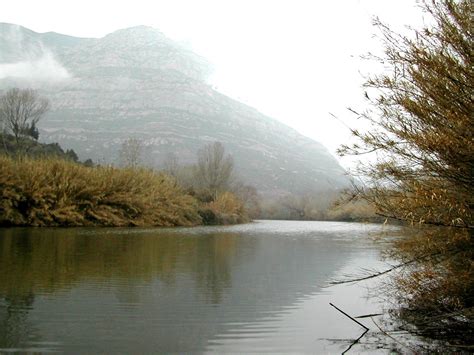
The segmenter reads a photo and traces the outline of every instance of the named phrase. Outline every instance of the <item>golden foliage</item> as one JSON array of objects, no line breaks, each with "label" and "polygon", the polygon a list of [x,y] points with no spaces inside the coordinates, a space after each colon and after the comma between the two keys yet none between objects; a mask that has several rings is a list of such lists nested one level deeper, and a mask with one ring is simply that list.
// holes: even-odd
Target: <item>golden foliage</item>
[{"label": "golden foliage", "polygon": [[432,27],[415,31],[413,36],[398,35],[377,20],[376,25],[381,29],[385,47],[385,57],[379,59],[387,70],[382,74],[369,79],[366,84],[371,96],[372,109],[360,114],[373,125],[368,132],[352,131],[359,140],[357,145],[341,147],[340,153],[360,155],[377,151],[378,161],[359,170],[361,174],[369,177],[370,183],[368,188],[359,189],[360,196],[373,204],[379,214],[415,224],[430,224],[444,227],[434,232],[422,228],[418,236],[402,238],[391,251],[393,257],[409,262],[395,280],[401,305],[401,313],[418,326],[418,330],[424,334],[464,342],[473,336],[474,253],[472,240],[474,196],[473,188],[474,176],[474,98],[473,33],[472,18],[474,3],[470,0],[425,0],[422,7],[434,20]]},{"label": "golden foliage", "polygon": [[332,208],[327,211],[327,219],[331,220],[344,221],[352,221],[375,222],[383,222],[383,219],[379,216],[376,215],[374,205],[369,204],[365,201],[361,200],[344,200],[343,196]]},{"label": "golden foliage", "polygon": [[190,196],[184,194],[168,176],[144,169],[119,169],[112,167],[98,167],[90,168],[67,161],[54,159],[40,159],[36,160],[28,158],[14,159],[0,155],[0,225],[57,226],[87,226],[91,225],[110,226],[123,226],[146,225],[161,226],[194,225],[201,223],[196,200]]},{"label": "golden foliage", "polygon": [[372,129],[365,133],[354,130],[354,134],[361,142],[351,147],[343,146],[340,150],[341,154],[363,154],[369,152],[378,152],[379,161],[362,169],[360,173],[371,178],[372,185],[368,191],[361,191],[363,196],[377,207],[379,213],[386,216],[418,223],[472,227],[474,199],[472,184],[474,180],[473,90],[474,86],[472,15],[474,9],[472,1],[435,0],[423,3],[425,11],[431,15],[436,22],[432,27],[417,31],[411,37],[398,35],[381,23],[376,22],[382,32],[385,48],[385,57],[380,60],[389,71],[369,79],[366,84],[367,89],[379,93],[371,101],[373,109],[360,114],[372,124]]},{"label": "golden foliage", "polygon": [[203,207],[213,212],[216,217],[219,224],[230,224],[241,223],[247,221],[248,219],[244,206],[241,200],[234,195],[233,193],[229,192],[224,192],[219,194],[215,200],[207,204]]}]

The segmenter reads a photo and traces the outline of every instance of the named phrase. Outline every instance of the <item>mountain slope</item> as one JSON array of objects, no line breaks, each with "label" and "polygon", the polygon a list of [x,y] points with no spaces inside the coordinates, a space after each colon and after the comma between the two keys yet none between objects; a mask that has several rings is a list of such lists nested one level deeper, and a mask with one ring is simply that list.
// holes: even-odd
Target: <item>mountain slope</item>
[{"label": "mountain slope", "polygon": [[[145,144],[149,162],[160,167],[168,154],[172,153],[179,157],[181,163],[194,163],[197,150],[205,144],[217,140],[223,142],[227,150],[234,156],[237,171],[242,179],[267,194],[301,193],[345,187],[349,183],[341,167],[323,146],[279,122],[264,115],[253,109],[214,90],[206,81],[213,68],[206,60],[152,28],[142,26],[117,31],[99,39],[82,39],[53,33],[39,34],[16,25],[0,24],[0,87],[19,86],[34,86],[51,99],[53,108],[40,123],[41,137],[47,141],[58,142],[66,148],[73,148],[81,158],[90,157],[98,161],[115,162],[121,142],[130,136],[140,138]],[[56,80],[39,79],[32,80],[26,76],[9,75],[7,67],[1,64],[40,59],[46,53],[51,53],[55,66],[69,74]]]}]

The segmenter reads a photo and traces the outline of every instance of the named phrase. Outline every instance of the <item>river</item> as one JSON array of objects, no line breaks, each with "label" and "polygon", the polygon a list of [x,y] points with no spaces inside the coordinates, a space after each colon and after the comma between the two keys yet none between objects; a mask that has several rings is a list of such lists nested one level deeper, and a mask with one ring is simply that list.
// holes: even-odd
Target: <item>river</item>
[{"label": "river", "polygon": [[[11,228],[0,229],[0,352],[135,353],[256,353],[341,353],[364,331],[361,327],[330,306],[331,302],[353,316],[379,312],[381,306],[375,297],[367,297],[367,283],[325,287],[330,281],[361,273],[367,269],[383,269],[388,266],[380,259],[380,246],[369,236],[391,227],[369,224],[325,222],[258,221],[234,226],[163,229],[119,228],[59,228],[55,229]],[[363,343],[353,346],[353,351],[374,352]]]}]

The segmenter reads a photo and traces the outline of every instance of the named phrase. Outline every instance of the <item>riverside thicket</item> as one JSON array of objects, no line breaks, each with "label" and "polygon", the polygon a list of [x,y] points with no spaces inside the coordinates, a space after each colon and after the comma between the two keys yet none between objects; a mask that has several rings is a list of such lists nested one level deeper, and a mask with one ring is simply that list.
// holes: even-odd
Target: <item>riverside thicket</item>
[{"label": "riverside thicket", "polygon": [[[391,256],[400,259],[406,267],[394,278],[400,316],[415,325],[418,333],[445,340],[452,346],[456,345],[463,349],[471,349],[474,330],[474,271],[474,246],[472,240],[474,228],[474,163],[473,114],[474,110],[473,33],[472,18],[474,3],[469,0],[422,0],[422,8],[431,18],[430,26],[414,32],[411,36],[397,34],[384,24],[376,22],[382,33],[385,55],[379,59],[385,67],[383,73],[369,78],[365,85],[370,94],[365,94],[373,106],[359,115],[372,125],[368,132],[352,131],[358,139],[357,144],[342,147],[340,153],[358,155],[377,152],[378,160],[363,165],[358,174],[368,177],[366,188],[357,187],[355,195],[371,203],[379,215],[400,220],[419,227],[414,235],[397,240],[388,252]],[[422,225],[441,226],[436,231]]]},{"label": "riverside thicket", "polygon": [[15,159],[0,155],[0,225],[57,226],[186,226],[201,224],[201,218],[198,213],[199,208],[198,203],[193,197],[186,194],[176,185],[173,179],[163,174],[144,169],[121,169],[113,167],[87,167],[68,161],[51,158],[33,159],[24,157]]}]

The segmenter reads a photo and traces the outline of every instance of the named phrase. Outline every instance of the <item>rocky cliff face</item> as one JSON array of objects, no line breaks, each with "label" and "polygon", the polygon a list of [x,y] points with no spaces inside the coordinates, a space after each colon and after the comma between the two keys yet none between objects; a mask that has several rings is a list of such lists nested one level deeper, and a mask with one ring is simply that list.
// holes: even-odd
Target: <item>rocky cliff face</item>
[{"label": "rocky cliff face", "polygon": [[58,142],[66,148],[73,148],[82,157],[108,162],[116,161],[120,144],[128,137],[139,137],[146,147],[149,162],[159,167],[169,153],[174,153],[182,163],[194,163],[197,150],[207,142],[222,141],[227,151],[234,156],[237,171],[241,179],[267,194],[300,193],[345,187],[348,182],[341,167],[323,146],[279,122],[253,109],[214,90],[206,81],[212,69],[208,62],[188,49],[172,41],[155,29],[141,26],[117,31],[99,39],[76,38],[55,33],[40,34],[15,25],[0,24],[0,89],[12,86],[33,86],[50,98],[53,108],[39,124],[42,140]]}]

